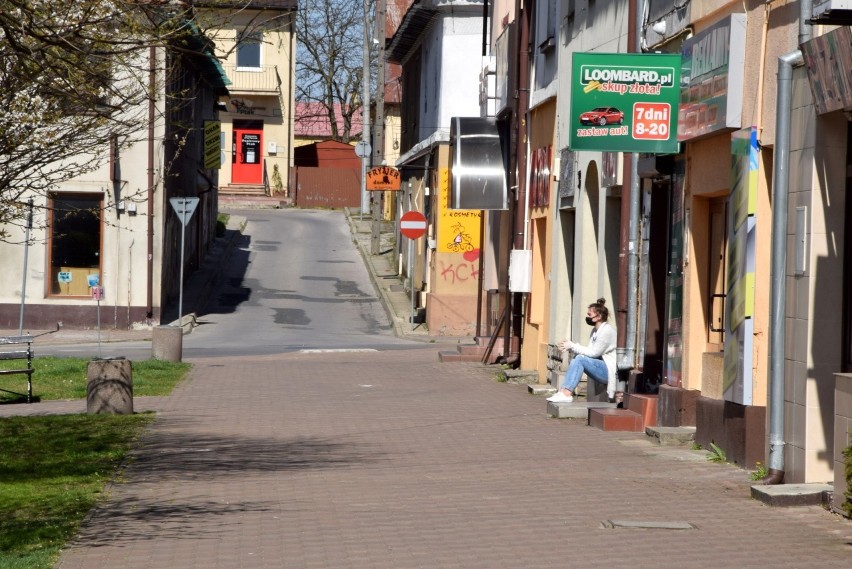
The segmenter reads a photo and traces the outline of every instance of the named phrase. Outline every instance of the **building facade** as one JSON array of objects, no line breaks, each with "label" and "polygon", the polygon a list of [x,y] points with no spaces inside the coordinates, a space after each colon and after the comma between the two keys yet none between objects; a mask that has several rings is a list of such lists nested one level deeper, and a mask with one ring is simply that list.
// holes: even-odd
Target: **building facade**
[{"label": "building facade", "polygon": [[229,4],[215,3],[198,14],[216,47],[216,53],[230,81],[228,96],[221,101],[222,150],[224,155],[220,172],[220,186],[223,194],[256,194],[289,197],[290,169],[293,165],[295,102],[295,12],[298,7],[297,0],[251,0],[250,2]]},{"label": "building facade", "polygon": [[[92,150],[106,157],[99,167],[58,185],[46,194],[32,194],[34,224],[27,244],[22,233],[0,245],[3,266],[0,302],[0,327],[15,329],[51,329],[58,325],[81,328],[146,326],[175,319],[180,275],[198,266],[215,238],[218,164],[205,162],[205,129],[218,131],[217,104],[219,96],[227,93],[227,81],[209,46],[209,39],[188,19],[183,28],[189,31],[174,40],[180,45],[143,49],[134,54],[134,77],[115,76],[116,81],[128,80],[151,86],[153,97],[134,108],[122,110],[130,116],[147,116],[149,120],[140,122],[137,130],[121,138],[113,137],[108,147]],[[170,198],[197,198],[195,213],[186,226],[184,268],[180,266],[181,223],[170,206]],[[215,144],[212,157],[218,158]]]}]

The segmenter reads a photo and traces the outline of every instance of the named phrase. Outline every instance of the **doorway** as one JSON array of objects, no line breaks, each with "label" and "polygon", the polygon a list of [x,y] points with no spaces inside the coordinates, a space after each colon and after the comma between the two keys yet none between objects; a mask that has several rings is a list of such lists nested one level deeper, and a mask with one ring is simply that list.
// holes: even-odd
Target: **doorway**
[{"label": "doorway", "polygon": [[263,121],[234,121],[232,148],[232,183],[239,184],[261,185],[263,180],[263,163],[262,159],[263,153]]},{"label": "doorway", "polygon": [[728,233],[728,197],[713,199],[709,205],[709,217],[708,221],[709,233],[708,269],[709,283],[707,304],[708,308],[707,323],[708,321],[706,352],[721,352],[724,346],[726,285],[726,257]]}]

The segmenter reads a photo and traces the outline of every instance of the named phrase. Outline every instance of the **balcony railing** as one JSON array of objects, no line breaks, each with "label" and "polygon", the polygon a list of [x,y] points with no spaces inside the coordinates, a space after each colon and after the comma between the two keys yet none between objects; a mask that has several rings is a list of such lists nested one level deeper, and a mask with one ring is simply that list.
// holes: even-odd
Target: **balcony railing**
[{"label": "balcony railing", "polygon": [[223,67],[232,84],[227,87],[232,94],[241,93],[279,93],[282,82],[276,65],[265,65],[258,68],[239,68],[232,64],[224,64]]}]

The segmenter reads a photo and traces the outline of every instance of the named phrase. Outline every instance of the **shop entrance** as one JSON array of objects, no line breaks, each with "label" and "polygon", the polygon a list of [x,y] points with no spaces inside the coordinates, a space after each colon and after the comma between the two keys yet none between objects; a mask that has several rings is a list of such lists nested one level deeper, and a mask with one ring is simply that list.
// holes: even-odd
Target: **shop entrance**
[{"label": "shop entrance", "polygon": [[263,176],[262,146],[263,142],[263,121],[235,121],[233,130],[232,153],[232,184],[262,184]]}]

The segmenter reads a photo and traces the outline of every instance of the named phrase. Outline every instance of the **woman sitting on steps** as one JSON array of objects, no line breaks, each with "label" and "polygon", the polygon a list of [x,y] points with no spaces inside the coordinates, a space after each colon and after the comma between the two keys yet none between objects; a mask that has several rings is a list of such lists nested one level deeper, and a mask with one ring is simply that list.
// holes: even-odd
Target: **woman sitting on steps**
[{"label": "woman sitting on steps", "polygon": [[591,379],[607,386],[607,394],[610,401],[614,400],[616,384],[616,355],[617,335],[615,327],[608,322],[609,312],[605,305],[605,299],[601,298],[588,306],[585,322],[593,328],[588,347],[575,343],[568,339],[558,344],[561,350],[575,353],[565,373],[560,390],[546,400],[555,403],[572,403],[575,389],[584,373]]}]

